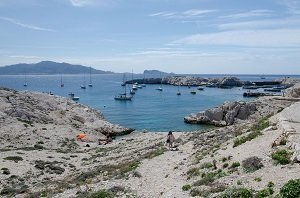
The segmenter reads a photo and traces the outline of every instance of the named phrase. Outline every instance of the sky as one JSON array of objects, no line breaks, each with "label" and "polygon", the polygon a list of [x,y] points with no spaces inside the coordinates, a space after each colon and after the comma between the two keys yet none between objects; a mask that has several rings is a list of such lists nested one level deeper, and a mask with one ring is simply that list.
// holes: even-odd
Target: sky
[{"label": "sky", "polygon": [[153,0],[0,0],[0,66],[21,63],[34,63],[46,60],[91,66],[97,69],[119,72],[131,72],[140,73],[147,69],[157,69],[161,71],[188,74],[300,74],[300,0]]}]

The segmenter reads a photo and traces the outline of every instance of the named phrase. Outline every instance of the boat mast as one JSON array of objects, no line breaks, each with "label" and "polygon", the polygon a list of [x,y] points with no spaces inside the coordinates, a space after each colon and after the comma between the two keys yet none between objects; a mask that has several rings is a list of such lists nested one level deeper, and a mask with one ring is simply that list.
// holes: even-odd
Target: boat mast
[{"label": "boat mast", "polygon": [[91,66],[90,69],[90,84],[92,84],[91,73]]}]

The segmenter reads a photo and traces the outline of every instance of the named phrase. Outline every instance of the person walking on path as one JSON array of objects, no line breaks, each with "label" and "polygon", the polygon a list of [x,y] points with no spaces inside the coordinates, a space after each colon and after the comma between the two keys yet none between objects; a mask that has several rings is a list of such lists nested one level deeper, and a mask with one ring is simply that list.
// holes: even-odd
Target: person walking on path
[{"label": "person walking on path", "polygon": [[170,130],[167,136],[167,143],[169,147],[169,151],[172,147],[173,148],[174,145],[173,145],[175,141],[175,138],[171,131]]}]

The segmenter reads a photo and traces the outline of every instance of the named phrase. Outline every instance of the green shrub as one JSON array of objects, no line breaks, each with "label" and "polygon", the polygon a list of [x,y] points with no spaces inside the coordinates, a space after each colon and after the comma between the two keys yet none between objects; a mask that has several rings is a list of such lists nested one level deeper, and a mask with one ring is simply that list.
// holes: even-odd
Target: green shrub
[{"label": "green shrub", "polygon": [[113,198],[113,195],[105,190],[101,190],[99,191],[98,191],[90,195],[89,198]]},{"label": "green shrub", "polygon": [[251,129],[253,131],[260,131],[265,129],[266,128],[270,126],[270,122],[268,121],[268,117],[270,116],[263,118],[261,118],[256,124],[255,123]]},{"label": "green shrub", "polygon": [[185,191],[187,191],[191,189],[191,185],[187,184],[187,185],[182,186],[182,190]]},{"label": "green shrub", "polygon": [[160,147],[162,148],[157,148],[154,150],[148,152],[143,155],[144,158],[151,159],[160,155],[164,154],[165,150],[166,151],[168,150],[164,147]]},{"label": "green shrub", "polygon": [[290,162],[290,158],[292,154],[292,153],[284,149],[280,150],[279,150],[271,154],[272,159],[276,161],[278,163],[282,165],[288,164]]},{"label": "green shrub", "polygon": [[255,131],[248,134],[248,135],[237,138],[234,140],[234,144],[233,147],[239,146],[240,145],[248,141],[250,141],[258,136],[262,135],[261,131]]},{"label": "green shrub", "polygon": [[251,190],[244,188],[230,188],[232,189],[227,189],[224,193],[219,196],[222,198],[252,198],[253,196],[253,194]]},{"label": "green shrub", "polygon": [[257,177],[253,180],[259,182],[263,180],[259,177]]},{"label": "green shrub", "polygon": [[217,170],[217,171],[207,173],[202,175],[202,179],[199,180],[193,183],[195,184],[192,185],[197,186],[204,185],[208,185],[215,181],[215,179],[216,179],[226,176],[226,173],[221,170]]},{"label": "green shrub", "polygon": [[289,180],[280,190],[280,195],[284,198],[293,198],[300,197],[300,179],[296,179],[298,180]]},{"label": "green shrub", "polygon": [[268,188],[263,189],[259,191],[255,194],[255,198],[260,198],[271,197],[269,196],[273,195],[274,192],[273,188],[268,187]]},{"label": "green shrub", "polygon": [[227,161],[229,159],[226,157],[224,157],[220,160],[223,162]]},{"label": "green shrub", "polygon": [[238,162],[233,162],[231,166],[229,167],[231,168],[235,168],[240,166],[240,163]]},{"label": "green shrub", "polygon": [[210,168],[213,167],[213,164],[209,162],[206,162],[200,165],[200,169]]},{"label": "green shrub", "polygon": [[18,161],[22,161],[24,159],[22,157],[18,156],[9,156],[2,159],[7,160],[15,161],[17,164]]},{"label": "green shrub", "polygon": [[187,174],[189,178],[192,177],[200,175],[199,168],[194,168],[196,167],[189,169],[187,172]]},{"label": "green shrub", "polygon": [[223,166],[223,168],[226,168],[230,165],[228,163],[224,163]]},{"label": "green shrub", "polygon": [[275,186],[275,184],[271,181],[269,181],[267,187],[271,188]]}]

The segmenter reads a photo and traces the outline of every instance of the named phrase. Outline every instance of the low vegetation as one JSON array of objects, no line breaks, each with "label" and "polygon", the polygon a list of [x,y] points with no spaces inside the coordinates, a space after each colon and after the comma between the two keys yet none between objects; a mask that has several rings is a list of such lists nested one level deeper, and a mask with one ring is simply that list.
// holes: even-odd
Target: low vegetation
[{"label": "low vegetation", "polygon": [[113,194],[105,190],[102,190],[98,191],[90,195],[89,198],[113,198],[114,196]]},{"label": "low vegetation", "polygon": [[254,139],[259,136],[262,135],[261,131],[255,131],[248,134],[248,135],[237,138],[234,140],[234,144],[233,147],[236,147],[248,141],[252,141],[250,140]]},{"label": "low vegetation", "polygon": [[238,162],[233,162],[231,166],[229,167],[232,168],[236,168],[240,166],[240,163]]},{"label": "low vegetation", "polygon": [[209,162],[206,162],[200,165],[200,169],[207,169],[213,167],[213,164]]},{"label": "low vegetation", "polygon": [[10,160],[15,162],[18,163],[18,161],[22,161],[24,159],[22,157],[18,156],[9,156],[2,159],[6,160]]},{"label": "low vegetation", "polygon": [[248,135],[236,138],[234,141],[234,143],[233,147],[239,146],[240,145],[248,141],[250,141],[261,135],[262,135],[262,130],[270,126],[270,124],[268,120],[269,117],[267,117],[260,119],[258,122],[251,127],[251,131]]},{"label": "low vegetation", "polygon": [[199,168],[195,167],[191,168],[187,171],[188,180],[189,178],[190,180],[190,178],[195,176],[199,176],[200,174]]},{"label": "low vegetation", "polygon": [[300,179],[295,179],[297,180],[291,180],[286,183],[280,190],[280,193],[281,197],[286,198],[293,198],[300,197]]},{"label": "low vegetation", "polygon": [[284,149],[280,149],[282,150],[279,150],[271,154],[272,159],[276,161],[276,163],[278,163],[282,165],[285,165],[290,163],[290,158],[292,154],[292,152],[290,152]]},{"label": "low vegetation", "polygon": [[219,170],[213,172],[203,173],[203,174],[201,179],[195,182],[194,183],[193,185],[195,186],[208,185],[215,181],[216,179],[226,176],[226,173],[219,169]]},{"label": "low vegetation", "polygon": [[163,153],[167,151],[167,148],[163,147],[159,147],[161,148],[158,148],[154,150],[150,151],[146,153],[145,153],[143,157],[149,159],[151,159],[158,156],[163,154]]},{"label": "low vegetation", "polygon": [[251,190],[244,188],[232,188],[225,190],[225,192],[219,196],[221,197],[219,198],[252,198],[253,196],[253,192]]},{"label": "low vegetation", "polygon": [[187,185],[182,186],[182,190],[185,191],[187,191],[191,189],[191,185],[187,184]]}]

